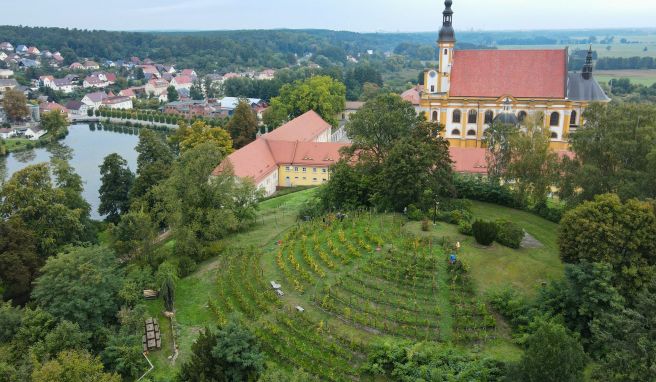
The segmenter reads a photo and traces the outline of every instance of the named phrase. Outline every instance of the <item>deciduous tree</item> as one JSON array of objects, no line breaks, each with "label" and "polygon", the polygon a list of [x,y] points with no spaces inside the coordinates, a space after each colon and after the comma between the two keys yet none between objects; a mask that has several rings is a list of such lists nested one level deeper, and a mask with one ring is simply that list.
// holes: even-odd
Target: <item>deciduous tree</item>
[{"label": "deciduous tree", "polygon": [[168,102],[174,102],[179,100],[179,94],[175,87],[173,86],[169,86],[167,89],[167,98]]},{"label": "deciduous tree", "polygon": [[56,317],[64,319],[77,323],[84,329],[96,329],[114,320],[119,305],[118,292],[122,284],[123,272],[118,269],[115,255],[111,250],[101,247],[81,247],[72,249],[49,259],[41,270],[42,275],[37,278],[32,296],[35,302]]},{"label": "deciduous tree", "polygon": [[107,215],[106,221],[116,223],[119,221],[122,214],[126,213],[129,208],[129,192],[134,180],[134,175],[128,167],[127,161],[118,154],[114,153],[107,156],[100,167],[101,181],[101,185],[99,191],[100,204],[98,210],[100,214]]},{"label": "deciduous tree", "polygon": [[310,110],[314,110],[326,121],[336,128],[338,120],[336,116],[344,110],[345,104],[345,96],[346,88],[342,83],[325,76],[316,76],[303,81],[297,80],[292,84],[286,84],[280,90],[280,95],[271,99],[271,104],[265,115],[265,123],[270,127],[275,128],[281,125],[285,122],[295,118]]},{"label": "deciduous tree", "polygon": [[50,140],[55,141],[61,138],[66,132],[69,123],[66,117],[61,113],[57,111],[50,111],[41,115],[41,125],[43,129],[47,132]]},{"label": "deciduous tree", "polygon": [[149,129],[141,129],[139,140],[136,149],[138,154],[137,165],[137,175],[130,193],[132,199],[138,198],[143,196],[161,181],[168,177],[174,158],[173,154],[170,148],[159,134]]},{"label": "deciduous tree", "polygon": [[36,366],[32,374],[32,382],[121,382],[120,376],[104,372],[104,368],[102,363],[99,358],[83,351],[67,351],[59,353],[57,358]]},{"label": "deciduous tree", "polygon": [[610,265],[613,270],[613,283],[628,301],[649,283],[656,273],[656,218],[653,204],[632,200],[622,203],[617,195],[608,194],[595,197],[594,201],[585,202],[565,215],[560,223],[559,236],[560,257],[564,262],[575,264],[585,261],[590,262],[602,262]]},{"label": "deciduous tree", "polygon": [[529,336],[526,342],[526,350],[518,366],[516,381],[526,382],[576,382],[583,381],[583,372],[587,362],[587,358],[581,345],[574,334],[570,332],[562,325],[551,321],[539,321],[535,332]]},{"label": "deciduous tree", "polygon": [[27,118],[29,115],[29,109],[27,105],[27,99],[23,92],[13,89],[5,92],[2,102],[3,107],[8,118],[12,121],[18,121]]},{"label": "deciduous tree", "polygon": [[256,115],[247,102],[241,101],[235,110],[233,115],[226,125],[226,130],[229,131],[233,141],[235,149],[238,149],[253,141],[256,137],[258,124]]}]

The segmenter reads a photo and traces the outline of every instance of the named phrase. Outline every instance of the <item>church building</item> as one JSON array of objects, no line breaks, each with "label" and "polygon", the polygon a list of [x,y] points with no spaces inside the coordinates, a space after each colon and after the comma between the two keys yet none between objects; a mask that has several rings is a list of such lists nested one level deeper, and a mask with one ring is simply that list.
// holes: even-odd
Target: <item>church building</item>
[{"label": "church building", "polygon": [[591,102],[606,102],[610,101],[593,76],[592,53],[590,49],[582,72],[568,72],[568,49],[538,50],[455,50],[456,39],[453,24],[452,0],[446,0],[442,26],[437,43],[439,48],[438,67],[425,70],[419,110],[425,112],[428,118],[444,126],[443,136],[448,139],[452,147],[477,148],[483,147],[483,133],[492,123],[501,119],[507,123],[520,124],[527,116],[542,113],[545,125],[550,131],[553,150],[565,150],[569,149],[568,136],[582,124],[582,113]]}]

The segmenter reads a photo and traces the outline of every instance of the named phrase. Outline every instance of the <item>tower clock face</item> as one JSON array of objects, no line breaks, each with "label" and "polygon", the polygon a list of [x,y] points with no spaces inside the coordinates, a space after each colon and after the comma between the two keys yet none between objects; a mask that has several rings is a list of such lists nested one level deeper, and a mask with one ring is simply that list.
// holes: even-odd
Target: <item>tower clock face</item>
[{"label": "tower clock face", "polygon": [[435,78],[437,75],[437,73],[433,71],[432,70],[429,74],[431,78]]}]

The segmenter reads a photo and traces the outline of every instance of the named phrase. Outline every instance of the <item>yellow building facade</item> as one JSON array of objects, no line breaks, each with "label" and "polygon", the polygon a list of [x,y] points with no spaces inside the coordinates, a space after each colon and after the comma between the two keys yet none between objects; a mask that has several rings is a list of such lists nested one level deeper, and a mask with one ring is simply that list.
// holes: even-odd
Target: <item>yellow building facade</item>
[{"label": "yellow building facade", "polygon": [[316,166],[292,164],[281,164],[278,171],[279,177],[279,187],[286,187],[309,186],[318,186],[328,181],[330,177],[329,166]]},{"label": "yellow building facade", "polygon": [[549,130],[553,150],[569,150],[569,135],[583,124],[582,114],[591,102],[610,102],[608,98],[592,75],[592,51],[588,52],[586,63],[581,72],[568,72],[568,50],[457,50],[453,21],[452,0],[446,0],[443,16],[443,23],[437,43],[439,50],[437,67],[425,70],[419,110],[425,113],[428,119],[439,123],[444,127],[442,134],[450,143],[452,147],[479,148],[484,146],[483,134],[490,125],[501,120],[521,125],[525,118],[542,116],[545,129]]}]

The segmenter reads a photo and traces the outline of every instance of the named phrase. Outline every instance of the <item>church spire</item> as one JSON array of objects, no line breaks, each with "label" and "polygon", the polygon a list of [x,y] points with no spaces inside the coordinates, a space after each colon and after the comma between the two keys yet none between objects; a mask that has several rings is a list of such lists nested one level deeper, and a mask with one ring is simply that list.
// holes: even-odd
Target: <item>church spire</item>
[{"label": "church spire", "polygon": [[441,30],[440,28],[438,43],[455,43],[455,33],[452,24],[453,12],[451,8],[452,4],[452,0],[445,0],[445,9],[443,12],[443,24]]},{"label": "church spire", "polygon": [[588,80],[592,78],[593,66],[592,62],[593,56],[592,49],[591,44],[587,54],[585,63],[583,67],[582,73],[582,77],[586,80]]}]

